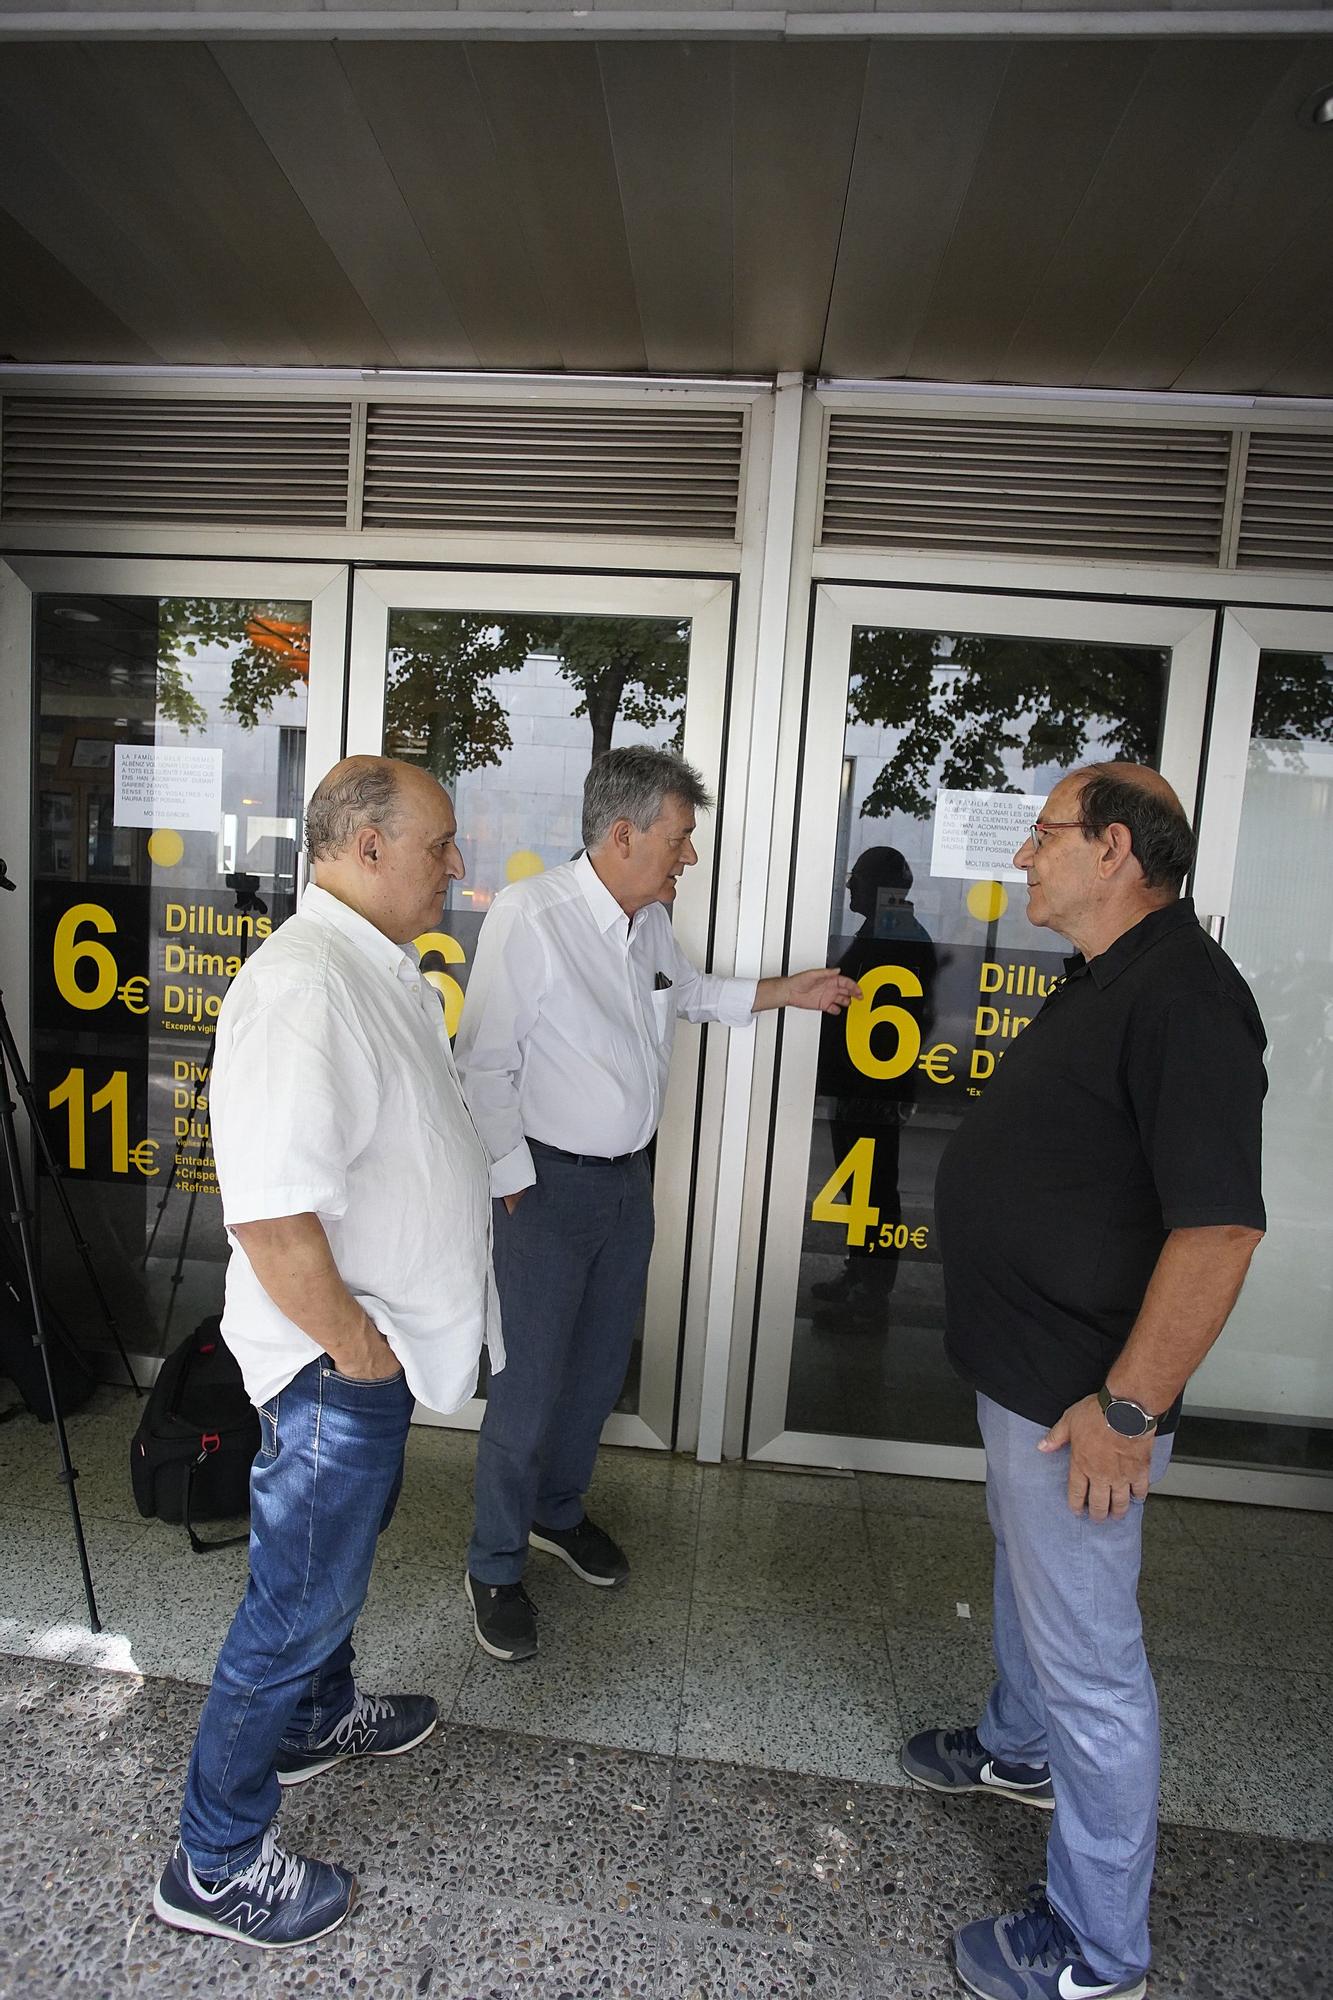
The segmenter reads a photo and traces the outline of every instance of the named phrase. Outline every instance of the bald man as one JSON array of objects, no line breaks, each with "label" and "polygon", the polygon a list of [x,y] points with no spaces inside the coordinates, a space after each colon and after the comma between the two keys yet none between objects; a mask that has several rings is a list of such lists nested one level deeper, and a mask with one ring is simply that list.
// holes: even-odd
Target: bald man
[{"label": "bald man", "polygon": [[979,1725],[921,1732],[904,1746],[902,1764],[913,1780],[942,1793],[986,1792],[1052,1813],[1045,1882],[1024,1911],[973,1921],[954,1935],[958,1973],[982,2000],[1141,2000],[1149,1961],[1148,1904],[1155,1851],[1159,1763],[1157,1707],[1136,1604],[1144,1501],[1169,1462],[1183,1388],[1226,1322],[1265,1224],[1259,1177],[1264,1030],[1247,985],[1179,893],[1193,857],[1193,834],[1174,792],[1156,771],[1118,762],[1074,772],[1056,787],[1014,861],[1027,874],[1029,921],[1059,931],[1075,947],[1063,981],[1015,1043],[945,1151],[936,1185],[950,1359],[976,1391],[996,1549],[993,1640],[998,1675]]},{"label": "bald man", "polygon": [[419,1745],[436,1726],[437,1706],[427,1695],[365,1696],[353,1682],[351,1631],[365,1599],[377,1538],[394,1513],[414,1398],[447,1413],[474,1394],[483,1340],[494,1372],[504,1361],[490,1260],[489,1162],[461,1098],[438,994],[422,977],[411,939],[438,926],[449,882],[464,875],[449,796],[418,767],[362,756],[337,764],[313,794],[305,824],[313,878],[296,913],[259,947],[236,978],[219,1013],[210,1090],[211,1123],[231,1255],[222,1328],[262,1422],[251,1482],[250,1573],[246,1592],[221,1651],[191,1757],[178,1846],[157,1884],[153,1908],[170,1925],[270,1949],[298,1945],[332,1930],[348,1913],[355,1885],[346,1869],[285,1851],[274,1819],[282,1788],[307,1782],[345,1759],[394,1757]]}]

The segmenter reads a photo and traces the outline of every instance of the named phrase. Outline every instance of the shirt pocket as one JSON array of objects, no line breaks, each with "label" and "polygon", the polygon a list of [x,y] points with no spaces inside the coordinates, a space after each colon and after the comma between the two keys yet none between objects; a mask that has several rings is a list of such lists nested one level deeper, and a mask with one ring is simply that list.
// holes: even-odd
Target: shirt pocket
[{"label": "shirt pocket", "polygon": [[659,1045],[669,1047],[674,1036],[676,1017],[675,993],[672,987],[654,991],[652,995],[652,1006],[655,1035]]}]

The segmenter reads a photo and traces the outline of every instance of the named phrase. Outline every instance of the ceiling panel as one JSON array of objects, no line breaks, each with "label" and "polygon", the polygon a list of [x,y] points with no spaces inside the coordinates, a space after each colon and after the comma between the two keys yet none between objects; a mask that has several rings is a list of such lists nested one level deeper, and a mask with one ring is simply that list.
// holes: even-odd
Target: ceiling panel
[{"label": "ceiling panel", "polygon": [[[1088,379],[1109,387],[1172,386],[1219,329],[1333,199],[1333,128],[1316,129],[1300,121],[1297,109],[1330,80],[1328,45],[1305,48],[1286,68],[1230,159],[1134,304],[1117,325],[1088,369]],[[1242,362],[1240,387],[1254,387],[1268,375],[1265,357],[1253,352]]]},{"label": "ceiling panel", "polygon": [[734,352],[732,128],[732,56],[728,48],[706,43],[646,44],[625,42],[603,44],[599,59],[647,364],[653,370],[715,372],[732,368]]},{"label": "ceiling panel", "polygon": [[[1194,393],[1216,392],[1261,357],[1267,373],[1254,386],[1266,390],[1291,357],[1301,354],[1321,324],[1327,329],[1333,320],[1333,198],[1290,239],[1220,327],[1175,378],[1175,387]],[[1324,357],[1333,356],[1333,340],[1329,338]]]},{"label": "ceiling panel", "polygon": [[563,364],[570,369],[643,369],[646,358],[596,47],[524,42],[473,44],[469,56],[506,181],[510,187],[550,310]]},{"label": "ceiling panel", "polygon": [[1008,47],[974,43],[900,44],[872,48],[821,365],[822,372],[856,378],[904,373],[968,189],[1010,59]]},{"label": "ceiling panel", "polygon": [[866,45],[789,45],[774,43],[734,49],[735,317],[735,366],[744,371],[810,368],[821,351],[868,60]]},{"label": "ceiling panel", "polygon": [[445,284],[469,343],[486,365],[494,367],[559,367],[560,347],[551,308],[543,292],[517,203],[498,159],[495,142],[470,65],[467,49],[459,43],[377,43],[346,41],[340,51],[344,71],[430,257]]},{"label": "ceiling panel", "polygon": [[338,46],[327,44],[225,42],[214,45],[214,57],[317,228],[343,268],[395,358],[404,365],[474,365],[479,359],[344,71]]},{"label": "ceiling panel", "polygon": [[1034,290],[999,367],[1014,367],[1019,357],[1027,378],[1084,382],[1109,330],[1120,323],[1225,167],[1282,76],[1288,58],[1283,50],[1229,42],[1161,48],[1146,68],[1111,137],[1100,164]]},{"label": "ceiling panel", "polygon": [[946,380],[999,379],[1001,363],[1034,289],[1072,220],[1152,53],[1149,44],[1080,44],[1067,42],[1014,48],[982,148],[908,365],[911,374]]},{"label": "ceiling panel", "polygon": [[58,353],[73,361],[98,362],[113,354],[142,363],[160,362],[162,358],[8,214],[0,209],[0,269],[5,275],[0,290],[0,361]]}]

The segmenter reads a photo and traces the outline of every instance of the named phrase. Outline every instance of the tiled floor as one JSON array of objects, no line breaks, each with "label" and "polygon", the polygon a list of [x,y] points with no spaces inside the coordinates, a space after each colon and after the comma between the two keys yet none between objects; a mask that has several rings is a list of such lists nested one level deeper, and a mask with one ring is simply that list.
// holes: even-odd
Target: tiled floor
[{"label": "tiled floor", "polygon": [[[146,1888],[168,1845],[201,1691],[244,1580],[244,1549],[194,1558],[180,1531],[137,1519],[125,1469],[131,1398],[107,1389],[69,1427],[105,1632],[88,1633],[52,1436],[25,1416],[0,1426],[0,1707],[7,1725],[0,1802],[0,1995],[145,1995],[267,1993],[688,2000],[940,1998],[958,1991],[946,1963],[950,1925],[1007,1904],[1040,1874],[1044,1818],[994,1801],[944,1802],[907,1788],[895,1763],[901,1735],[928,1722],[972,1719],[988,1682],[988,1551],[981,1489],[928,1482],[717,1469],[627,1452],[604,1452],[590,1506],[630,1548],[636,1572],[626,1593],[596,1594],[540,1556],[528,1576],[541,1613],[542,1655],[521,1670],[493,1663],[473,1645],[460,1587],[473,1444],[465,1434],[414,1430],[401,1512],[383,1543],[358,1643],[365,1686],[429,1688],[447,1723],[424,1750],[391,1766],[338,1771],[290,1796],[285,1817],[292,1843],[357,1868],[362,1898],[349,1926],[317,1947],[275,1959],[168,1932],[147,1913]],[[1153,1992],[1206,2000],[1275,2000],[1333,1992],[1333,1519],[1156,1499],[1148,1507],[1143,1605],[1161,1693],[1165,1760]]]}]

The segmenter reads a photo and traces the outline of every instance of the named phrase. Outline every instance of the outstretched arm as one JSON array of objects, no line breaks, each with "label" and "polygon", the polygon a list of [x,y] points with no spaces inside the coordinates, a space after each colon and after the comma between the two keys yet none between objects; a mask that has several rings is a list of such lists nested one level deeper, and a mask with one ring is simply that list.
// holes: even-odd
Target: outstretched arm
[{"label": "outstretched arm", "polygon": [[841,1013],[851,1001],[860,997],[860,989],[856,982],[834,968],[814,968],[797,974],[762,979],[758,982],[753,1007],[755,1013],[782,1007],[792,1007],[835,1015]]}]

